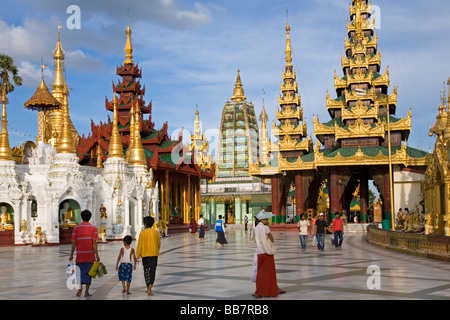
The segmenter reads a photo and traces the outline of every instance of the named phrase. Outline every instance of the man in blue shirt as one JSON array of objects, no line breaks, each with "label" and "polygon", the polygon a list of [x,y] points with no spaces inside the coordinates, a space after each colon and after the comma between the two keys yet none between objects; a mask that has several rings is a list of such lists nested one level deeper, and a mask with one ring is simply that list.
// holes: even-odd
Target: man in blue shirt
[{"label": "man in blue shirt", "polygon": [[216,238],[215,247],[219,242],[223,248],[226,243],[227,245],[227,241],[225,237],[225,229],[224,224],[222,219],[222,215],[219,215],[217,222],[216,220],[215,230],[217,233],[217,240]]}]

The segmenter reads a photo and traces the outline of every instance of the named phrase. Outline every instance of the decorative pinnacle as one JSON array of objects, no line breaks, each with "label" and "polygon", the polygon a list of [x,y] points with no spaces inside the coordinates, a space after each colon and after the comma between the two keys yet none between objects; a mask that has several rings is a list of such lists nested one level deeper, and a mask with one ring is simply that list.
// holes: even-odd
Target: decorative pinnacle
[{"label": "decorative pinnacle", "polygon": [[235,88],[233,93],[233,97],[230,98],[234,101],[244,101],[247,99],[244,94],[244,91],[242,86],[240,74],[240,70],[238,68],[238,73],[236,81]]},{"label": "decorative pinnacle", "polygon": [[116,93],[114,92],[113,104],[114,108],[113,115],[113,126],[110,143],[109,147],[108,158],[124,158],[123,151],[123,147],[121,139],[118,128],[118,116],[117,109],[118,101]]},{"label": "decorative pinnacle", "polygon": [[131,39],[132,31],[129,22],[126,30],[127,39],[125,48],[126,56],[125,54],[126,59],[124,62],[124,64],[134,64],[133,60],[132,62],[133,54],[132,56],[133,51],[132,42],[131,44]]}]

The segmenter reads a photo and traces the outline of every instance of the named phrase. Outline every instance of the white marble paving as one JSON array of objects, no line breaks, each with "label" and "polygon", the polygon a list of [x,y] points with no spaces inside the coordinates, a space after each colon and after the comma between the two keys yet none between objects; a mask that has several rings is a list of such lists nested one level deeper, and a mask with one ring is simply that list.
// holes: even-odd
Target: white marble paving
[{"label": "white marble paving", "polygon": [[[276,263],[279,286],[287,290],[286,294],[268,300],[404,300],[413,299],[448,300],[450,296],[450,267],[448,263],[385,250],[366,243],[363,234],[350,234],[345,236],[343,250],[335,250],[327,241],[325,252],[319,252],[312,244],[312,236],[306,253],[300,252],[298,235],[294,232],[283,233],[274,233],[277,247]],[[115,265],[121,242],[110,243],[99,246],[101,261],[107,266],[108,274],[102,278],[93,280],[91,300],[253,300],[254,284],[250,280],[252,260],[255,246],[249,235],[242,230],[235,230],[227,233],[228,245],[224,248],[214,246],[215,232],[207,232],[207,241],[201,241],[189,234],[177,234],[163,239],[152,297],[147,295],[142,268],[134,270],[130,296],[122,293],[122,285],[118,281]],[[50,247],[10,247],[0,248],[0,300],[86,300],[75,296],[76,291],[66,288],[66,268],[70,251],[70,244]],[[377,290],[367,289],[367,268],[372,265],[379,266],[381,271],[381,288]]]}]

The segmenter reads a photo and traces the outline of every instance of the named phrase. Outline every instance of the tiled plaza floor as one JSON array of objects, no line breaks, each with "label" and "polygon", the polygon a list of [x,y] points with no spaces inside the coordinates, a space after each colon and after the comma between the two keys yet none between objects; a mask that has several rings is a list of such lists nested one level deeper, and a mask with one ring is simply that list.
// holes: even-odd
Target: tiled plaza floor
[{"label": "tiled plaza floor", "polygon": [[[284,300],[382,300],[428,299],[433,300],[450,299],[450,263],[388,251],[368,244],[363,234],[345,234],[343,250],[333,249],[327,237],[325,253],[319,252],[312,244],[312,236],[306,253],[300,252],[298,234],[294,232],[274,233],[278,252],[275,258],[279,286],[288,292],[275,299]],[[121,243],[117,242],[99,245],[101,260],[108,269],[108,275],[93,280],[91,300],[256,300],[252,296],[256,286],[250,281],[251,267],[255,244],[250,238],[250,234],[240,230],[227,232],[228,245],[224,248],[214,246],[215,232],[207,232],[205,242],[190,234],[178,234],[163,239],[152,297],[147,296],[142,269],[134,270],[130,296],[122,293],[122,287],[118,280],[115,265]],[[0,300],[85,300],[75,296],[75,290],[68,289],[66,271],[71,245],[48,247],[14,247],[0,248]],[[369,276],[368,269],[372,265],[380,268],[381,287],[372,290],[367,287]]]}]

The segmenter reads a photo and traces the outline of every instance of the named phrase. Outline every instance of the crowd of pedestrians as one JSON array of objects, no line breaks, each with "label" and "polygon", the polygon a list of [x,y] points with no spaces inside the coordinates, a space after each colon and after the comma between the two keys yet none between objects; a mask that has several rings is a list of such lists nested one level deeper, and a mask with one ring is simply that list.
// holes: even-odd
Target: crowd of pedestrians
[{"label": "crowd of pedestrians", "polygon": [[[131,295],[130,288],[133,270],[136,270],[136,266],[141,260],[144,271],[144,277],[148,295],[153,295],[152,288],[155,281],[156,271],[161,243],[161,234],[154,226],[155,221],[153,217],[148,216],[143,218],[144,228],[138,236],[136,251],[132,246],[133,239],[130,235],[123,238],[123,246],[119,251],[115,269],[118,273],[118,280],[122,282],[122,293]],[[274,239],[269,226],[269,219],[275,215],[262,211],[254,218],[254,224],[250,226],[251,237],[256,243],[256,250],[254,255],[251,279],[257,286],[253,297],[275,297],[286,292],[278,287],[276,276]],[[80,285],[76,294],[77,298],[82,295],[82,289],[85,285],[85,297],[91,296],[89,291],[92,279],[90,272],[94,264],[101,262],[97,247],[98,233],[97,228],[89,223],[92,215],[90,211],[86,210],[81,213],[82,223],[73,229],[72,238],[72,246],[69,260],[73,262],[73,256],[76,251],[76,265],[80,273]],[[325,214],[321,213],[316,217],[307,218],[306,214],[301,214],[300,219],[297,224],[301,251],[306,252],[309,235],[314,236],[313,241],[320,252],[324,251],[327,234],[331,234],[332,245],[337,249],[342,249],[344,225],[339,213],[335,213],[335,218],[329,223],[325,220]],[[220,214],[214,228],[217,235],[215,246],[219,243],[223,247],[228,243],[225,235],[226,225]],[[192,233],[199,233],[199,240],[205,240],[205,224],[202,214],[199,221],[191,221],[190,228]],[[248,216],[245,216],[245,233],[248,229]]]}]

